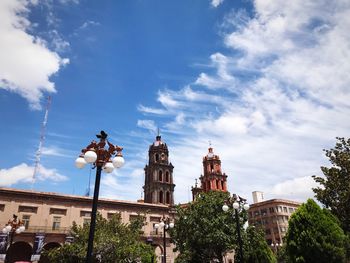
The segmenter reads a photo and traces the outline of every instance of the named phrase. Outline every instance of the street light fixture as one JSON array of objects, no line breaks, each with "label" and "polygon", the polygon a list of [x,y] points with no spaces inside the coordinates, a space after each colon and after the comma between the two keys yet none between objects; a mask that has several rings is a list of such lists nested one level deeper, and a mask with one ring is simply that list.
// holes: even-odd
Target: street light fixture
[{"label": "street light fixture", "polygon": [[[76,167],[80,169],[84,167],[88,163],[93,164],[93,168],[96,168],[96,176],[92,208],[89,237],[87,253],[86,258],[86,263],[90,263],[91,261],[93,250],[93,242],[95,229],[98,200],[100,183],[101,173],[102,170],[107,173],[111,173],[115,168],[120,168],[124,163],[124,159],[122,153],[123,148],[119,146],[114,145],[107,140],[107,135],[103,130],[99,134],[95,136],[99,139],[99,142],[93,141],[85,148],[81,150],[81,155],[76,159],[75,163]],[[115,156],[112,160],[110,159]]]},{"label": "street light fixture", "polygon": [[25,231],[25,226],[24,226],[22,221],[20,220],[18,220],[18,216],[14,214],[13,215],[13,219],[8,221],[7,225],[2,229],[2,232],[5,234],[9,235],[10,238],[9,247],[12,245],[13,239],[15,233],[18,234],[23,233],[21,232]]},{"label": "street light fixture", "polygon": [[277,243],[272,242],[271,245],[275,253],[277,253],[279,249],[279,247],[282,247],[282,243],[275,242]]},{"label": "street light fixture", "polygon": [[235,194],[233,194],[231,198],[230,197],[222,207],[223,212],[228,212],[229,208],[229,205],[231,205],[234,211],[234,214],[236,222],[236,229],[238,237],[239,246],[239,250],[240,262],[243,262],[243,248],[241,235],[240,228],[239,212],[243,211],[247,211],[249,208],[249,204],[245,201],[247,200]]},{"label": "street light fixture", "polygon": [[175,225],[172,221],[171,223],[169,218],[162,218],[160,223],[159,224],[155,224],[154,227],[156,229],[162,228],[163,230],[163,246],[164,250],[163,255],[163,263],[166,263],[166,231],[168,231],[170,229],[174,228]]}]

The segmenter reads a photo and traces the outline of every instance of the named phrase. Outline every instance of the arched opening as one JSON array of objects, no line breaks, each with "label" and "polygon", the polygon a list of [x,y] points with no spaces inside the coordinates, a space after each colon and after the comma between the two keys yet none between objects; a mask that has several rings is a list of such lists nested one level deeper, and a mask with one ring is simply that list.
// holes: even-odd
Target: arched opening
[{"label": "arched opening", "polygon": [[164,203],[163,196],[163,191],[160,191],[159,194],[159,203]]},{"label": "arched opening", "polygon": [[157,152],[155,155],[155,161],[158,162],[159,160],[159,154]]},{"label": "arched opening", "polygon": [[31,261],[32,248],[31,245],[26,242],[20,241],[12,244],[7,251],[6,258],[6,262],[8,262],[12,263],[18,261]]},{"label": "arched opening", "polygon": [[167,181],[169,184],[170,180],[169,175],[169,171],[166,171],[165,176],[166,183]]},{"label": "arched opening", "polygon": [[155,249],[156,261],[158,263],[164,262],[162,260],[163,251],[163,248],[162,247],[158,245]]},{"label": "arched opening", "polygon": [[[48,251],[52,249],[57,248],[61,246],[59,243],[55,242],[52,242],[45,244],[43,248],[44,251]],[[44,255],[42,254],[40,258],[39,263],[50,263],[49,259]]]},{"label": "arched opening", "polygon": [[220,181],[218,180],[216,180],[216,189],[220,189],[219,190],[221,189],[220,185]]},{"label": "arched opening", "polygon": [[170,193],[168,192],[166,192],[166,203],[169,204],[170,204]]},{"label": "arched opening", "polygon": [[158,175],[158,179],[159,181],[163,181],[162,172],[163,171],[159,170]]}]

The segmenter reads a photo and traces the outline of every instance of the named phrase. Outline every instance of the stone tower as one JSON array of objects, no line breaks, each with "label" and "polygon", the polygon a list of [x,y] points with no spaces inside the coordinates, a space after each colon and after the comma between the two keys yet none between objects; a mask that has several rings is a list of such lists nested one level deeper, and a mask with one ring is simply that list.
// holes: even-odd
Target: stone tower
[{"label": "stone tower", "polygon": [[208,153],[203,158],[203,173],[199,178],[201,182],[201,187],[198,187],[196,182],[195,187],[192,187],[192,196],[194,200],[199,193],[203,192],[216,191],[220,191],[227,192],[227,175],[224,173],[222,173],[221,166],[221,161],[218,155],[213,154],[213,148],[209,146]]},{"label": "stone tower", "polygon": [[145,174],[144,197],[144,202],[147,203],[174,205],[174,196],[173,196],[175,185],[173,182],[173,170],[174,166],[169,161],[169,153],[167,145],[161,140],[161,136],[157,135],[155,142],[149,147],[149,160],[148,165],[144,166]]}]

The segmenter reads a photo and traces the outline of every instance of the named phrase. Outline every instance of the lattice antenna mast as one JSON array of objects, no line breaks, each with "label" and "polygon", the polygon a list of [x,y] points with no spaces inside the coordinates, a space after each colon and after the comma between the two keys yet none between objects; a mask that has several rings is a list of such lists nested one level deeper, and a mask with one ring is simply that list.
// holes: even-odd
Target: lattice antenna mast
[{"label": "lattice antenna mast", "polygon": [[32,180],[32,184],[34,184],[37,174],[39,170],[40,161],[41,157],[42,149],[45,139],[46,133],[46,129],[48,118],[49,109],[51,104],[51,96],[49,96],[47,97],[47,101],[44,119],[42,124],[41,129],[39,143],[38,148],[36,152],[35,165]]}]

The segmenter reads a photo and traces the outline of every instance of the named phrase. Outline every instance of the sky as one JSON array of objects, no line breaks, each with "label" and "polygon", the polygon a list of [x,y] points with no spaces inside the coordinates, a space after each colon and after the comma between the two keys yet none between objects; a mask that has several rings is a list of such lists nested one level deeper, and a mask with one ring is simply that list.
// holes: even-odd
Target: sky
[{"label": "sky", "polygon": [[[280,0],[132,0],[128,1],[46,0],[1,0],[0,5],[0,134],[1,138],[0,171],[0,186],[23,189],[79,195],[93,192],[95,170],[75,168],[74,161],[100,130],[107,131],[111,142],[124,147],[125,166],[109,174],[102,174],[100,197],[124,200],[138,200],[142,195],[144,180],[144,167],[148,160],[148,147],[154,141],[159,127],[163,142],[167,142],[171,161],[174,166],[175,204],[191,201],[191,187],[202,172],[202,157],[208,153],[209,141],[222,162],[222,169],[228,176],[228,190],[250,199],[252,191],[263,191],[266,199],[281,198],[302,201],[314,196],[311,189],[316,186],[311,175],[321,175],[320,166],[330,165],[322,150],[333,147],[337,137],[349,137],[350,125],[350,2],[346,0],[327,1],[301,0],[288,1]],[[51,97],[39,169],[32,184],[37,151],[49,95]]]}]

